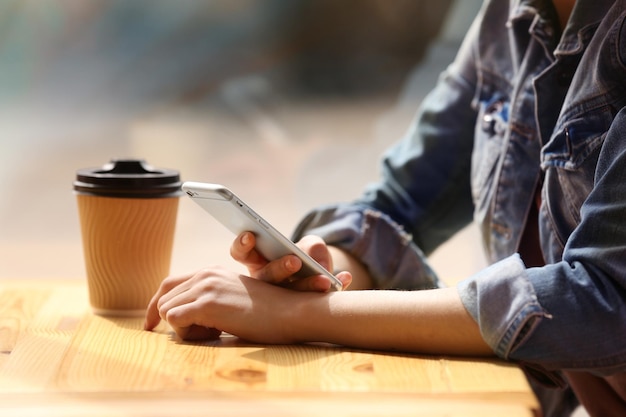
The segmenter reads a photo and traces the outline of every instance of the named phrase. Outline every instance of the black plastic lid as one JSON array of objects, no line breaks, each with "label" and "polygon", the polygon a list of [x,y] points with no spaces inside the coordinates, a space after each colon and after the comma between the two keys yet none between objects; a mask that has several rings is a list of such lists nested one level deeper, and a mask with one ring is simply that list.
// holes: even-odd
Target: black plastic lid
[{"label": "black plastic lid", "polygon": [[110,163],[98,168],[89,168],[81,169],[76,172],[76,179],[73,184],[73,188],[77,193],[109,197],[136,198],[152,198],[173,197],[182,196],[180,176],[177,170],[154,168],[146,163],[144,159],[112,159]]}]

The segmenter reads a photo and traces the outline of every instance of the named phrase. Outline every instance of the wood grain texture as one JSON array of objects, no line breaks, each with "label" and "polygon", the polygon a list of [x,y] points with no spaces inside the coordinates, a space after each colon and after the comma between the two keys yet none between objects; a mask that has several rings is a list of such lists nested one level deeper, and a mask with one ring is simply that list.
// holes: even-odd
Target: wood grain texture
[{"label": "wood grain texture", "polygon": [[101,317],[90,313],[85,285],[80,281],[17,281],[0,281],[0,416],[22,415],[161,416],[182,414],[193,416],[212,410],[219,415],[332,415],[343,415],[510,416],[531,416],[537,404],[521,371],[514,366],[498,361],[424,356],[353,350],[324,344],[299,346],[272,346],[249,344],[227,334],[217,341],[190,343],[179,341],[166,326],[161,325],[153,332],[142,331],[143,319]]}]

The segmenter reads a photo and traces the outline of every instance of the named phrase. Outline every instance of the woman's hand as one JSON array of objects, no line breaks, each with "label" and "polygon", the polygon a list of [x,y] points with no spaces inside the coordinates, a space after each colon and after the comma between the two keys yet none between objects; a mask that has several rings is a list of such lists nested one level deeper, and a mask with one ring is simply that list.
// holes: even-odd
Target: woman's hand
[{"label": "woman's hand", "polygon": [[215,339],[224,331],[252,341],[264,343],[294,343],[288,334],[290,312],[296,302],[295,297],[306,294],[289,290],[238,274],[217,266],[204,269],[195,273],[166,278],[150,302],[146,313],[145,330],[152,330],[164,319],[182,339],[194,340],[203,339]]},{"label": "woman's hand", "polygon": [[483,340],[478,325],[465,308],[455,287],[435,290],[413,291],[352,291],[332,292],[294,291],[217,267],[210,267],[194,273],[165,279],[148,306],[145,329],[150,331],[164,319],[182,339],[197,339],[216,338],[223,331],[253,342],[268,344],[287,344],[313,342],[325,342],[358,348],[440,354],[469,355],[493,355],[493,351]]},{"label": "woman's hand", "polygon": [[[294,275],[302,266],[301,260],[296,255],[287,255],[277,260],[270,262],[255,250],[256,241],[253,232],[244,232],[237,237],[231,247],[230,253],[233,258],[247,267],[250,275],[255,278],[263,281],[301,291],[313,291],[326,292],[332,287],[329,279],[321,274],[305,278],[295,278]],[[333,271],[333,260],[328,247],[321,238],[314,236],[304,236],[297,244],[302,250],[314,259],[328,271]],[[344,289],[350,285],[352,278],[351,274],[347,272],[342,272],[335,275],[343,284]]]}]

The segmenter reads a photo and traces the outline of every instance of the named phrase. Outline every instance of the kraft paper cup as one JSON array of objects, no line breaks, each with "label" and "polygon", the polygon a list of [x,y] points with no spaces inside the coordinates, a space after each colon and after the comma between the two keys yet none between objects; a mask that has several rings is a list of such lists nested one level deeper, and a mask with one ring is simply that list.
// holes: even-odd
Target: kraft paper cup
[{"label": "kraft paper cup", "polygon": [[144,315],[147,305],[163,279],[169,274],[180,192],[180,178],[177,171],[153,168],[141,160],[114,160],[103,167],[79,170],[74,186],[78,207],[90,303],[94,312],[101,315],[134,317]]}]

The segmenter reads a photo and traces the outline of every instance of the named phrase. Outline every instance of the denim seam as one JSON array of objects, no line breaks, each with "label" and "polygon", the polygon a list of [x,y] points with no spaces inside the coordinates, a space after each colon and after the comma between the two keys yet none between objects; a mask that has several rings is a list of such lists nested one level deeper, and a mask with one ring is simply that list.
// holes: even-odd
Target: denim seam
[{"label": "denim seam", "polygon": [[[537,301],[533,300],[532,302],[527,302],[517,313],[513,322],[507,325],[507,329],[497,346],[496,353],[507,360],[515,350],[522,345],[524,341],[531,335],[533,331],[539,324],[542,318],[550,319],[552,316],[544,311]],[[530,327],[526,328],[531,320]],[[521,335],[522,339],[518,340]]]}]

